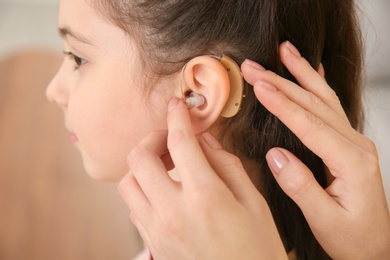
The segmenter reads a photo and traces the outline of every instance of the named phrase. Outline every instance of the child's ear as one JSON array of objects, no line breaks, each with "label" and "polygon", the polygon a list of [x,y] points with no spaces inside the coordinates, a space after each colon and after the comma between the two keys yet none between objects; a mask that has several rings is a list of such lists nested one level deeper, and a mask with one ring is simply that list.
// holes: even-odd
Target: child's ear
[{"label": "child's ear", "polygon": [[184,69],[182,76],[182,89],[185,97],[189,96],[192,91],[204,97],[204,104],[198,107],[194,107],[189,109],[189,110],[195,134],[200,133],[210,128],[220,115],[228,99],[230,92],[230,82],[228,73],[222,63],[213,57],[209,56],[200,56],[190,60]]}]

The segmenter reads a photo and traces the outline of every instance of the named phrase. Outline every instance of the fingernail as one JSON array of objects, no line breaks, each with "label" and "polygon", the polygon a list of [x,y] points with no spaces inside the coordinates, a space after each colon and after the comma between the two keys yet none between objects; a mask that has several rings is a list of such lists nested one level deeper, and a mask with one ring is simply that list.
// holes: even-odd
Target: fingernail
[{"label": "fingernail", "polygon": [[222,147],[220,143],[216,140],[214,136],[207,132],[203,133],[202,136],[203,138],[209,146],[214,149],[221,149]]},{"label": "fingernail", "polygon": [[271,84],[267,82],[260,80],[256,82],[255,85],[257,85],[268,90],[275,92],[277,92],[277,89]]},{"label": "fingernail", "polygon": [[264,67],[257,63],[249,59],[246,59],[244,62],[251,67],[255,69],[261,70],[264,71],[265,69]]},{"label": "fingernail", "polygon": [[297,57],[301,57],[301,55],[297,48],[290,42],[288,41],[286,42],[286,46],[290,51],[291,53]]},{"label": "fingernail", "polygon": [[269,151],[266,156],[268,163],[271,169],[276,173],[280,173],[280,172],[289,162],[288,158],[285,155],[285,154],[278,149],[273,149]]},{"label": "fingernail", "polygon": [[179,101],[179,98],[174,98],[170,100],[168,104],[168,112],[169,112],[176,108],[179,103],[180,99]]}]

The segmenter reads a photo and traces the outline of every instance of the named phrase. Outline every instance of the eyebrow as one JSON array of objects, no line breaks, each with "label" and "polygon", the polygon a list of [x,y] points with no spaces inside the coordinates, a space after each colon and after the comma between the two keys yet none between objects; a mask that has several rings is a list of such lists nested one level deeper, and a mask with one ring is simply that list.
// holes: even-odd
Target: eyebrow
[{"label": "eyebrow", "polygon": [[90,40],[88,39],[84,36],[73,31],[68,27],[60,27],[58,30],[60,35],[63,39],[67,38],[69,36],[80,42],[90,45],[92,45]]}]

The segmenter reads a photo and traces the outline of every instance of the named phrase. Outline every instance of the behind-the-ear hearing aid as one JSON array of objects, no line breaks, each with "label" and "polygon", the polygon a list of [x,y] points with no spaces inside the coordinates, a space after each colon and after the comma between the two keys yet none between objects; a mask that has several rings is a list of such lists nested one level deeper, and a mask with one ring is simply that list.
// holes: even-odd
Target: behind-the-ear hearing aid
[{"label": "behind-the-ear hearing aid", "polygon": [[[222,117],[228,118],[232,117],[236,115],[240,109],[243,97],[244,83],[243,77],[241,73],[240,69],[238,65],[234,60],[227,56],[224,55],[220,56],[211,56],[220,61],[227,71],[229,77],[230,87],[230,93],[227,101],[221,113]],[[182,91],[183,97],[188,107],[188,108],[199,107],[205,103],[204,97],[198,94],[193,92],[187,97],[184,96],[183,85],[181,84]],[[181,81],[183,76],[183,73],[187,65],[186,63],[182,70]]]},{"label": "behind-the-ear hearing aid", "polygon": [[240,110],[243,96],[244,86],[244,81],[241,72],[240,68],[236,62],[228,56],[222,55],[221,57],[217,57],[226,69],[228,73],[230,84],[230,93],[227,101],[221,113],[221,116],[228,118],[235,116]]}]

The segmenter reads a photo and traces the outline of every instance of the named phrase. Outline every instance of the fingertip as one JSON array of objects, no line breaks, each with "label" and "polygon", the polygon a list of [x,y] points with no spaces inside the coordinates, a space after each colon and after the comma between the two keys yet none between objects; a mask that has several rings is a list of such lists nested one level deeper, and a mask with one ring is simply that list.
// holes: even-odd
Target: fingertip
[{"label": "fingertip", "polygon": [[291,42],[287,41],[285,42],[283,42],[279,47],[280,56],[283,63],[285,65],[288,67],[289,67],[293,66],[294,62],[295,61],[299,61],[302,57],[299,51],[298,50]]},{"label": "fingertip", "polygon": [[263,66],[256,62],[249,59],[247,59],[243,62],[242,67],[250,66],[248,67],[250,67],[257,70],[264,71],[265,71],[265,68]]},{"label": "fingertip", "polygon": [[299,58],[300,56],[301,58],[301,55],[297,48],[290,42],[288,41],[285,42],[285,46],[290,52],[290,53]]},{"label": "fingertip", "polygon": [[192,128],[188,108],[182,99],[175,97],[168,102],[168,113],[167,117],[168,129],[169,132],[173,130],[173,129],[177,129]]},{"label": "fingertip", "polygon": [[257,63],[251,60],[247,59],[242,63],[241,68],[241,70],[244,78],[246,82],[253,86],[254,85],[256,81],[260,80],[264,74],[262,73],[267,71],[266,70],[264,67]]},{"label": "fingertip", "polygon": [[298,204],[301,199],[306,196],[313,192],[313,188],[319,186],[316,182],[313,175],[307,166],[304,164],[290,152],[284,149],[280,148],[273,148],[266,154],[267,161],[274,176],[279,185],[286,194],[291,198]]},{"label": "fingertip", "polygon": [[129,187],[130,179],[129,174],[126,174],[119,182],[117,186],[117,189],[118,193],[123,197],[121,198],[126,198],[129,191]]},{"label": "fingertip", "polygon": [[168,103],[168,112],[170,112],[177,107],[180,102],[180,99],[176,97],[174,98],[172,98]]},{"label": "fingertip", "polygon": [[280,173],[285,166],[289,163],[289,161],[288,157],[284,154],[282,150],[278,148],[273,148],[267,153],[266,157],[268,164],[271,169],[276,174],[280,174]]}]

